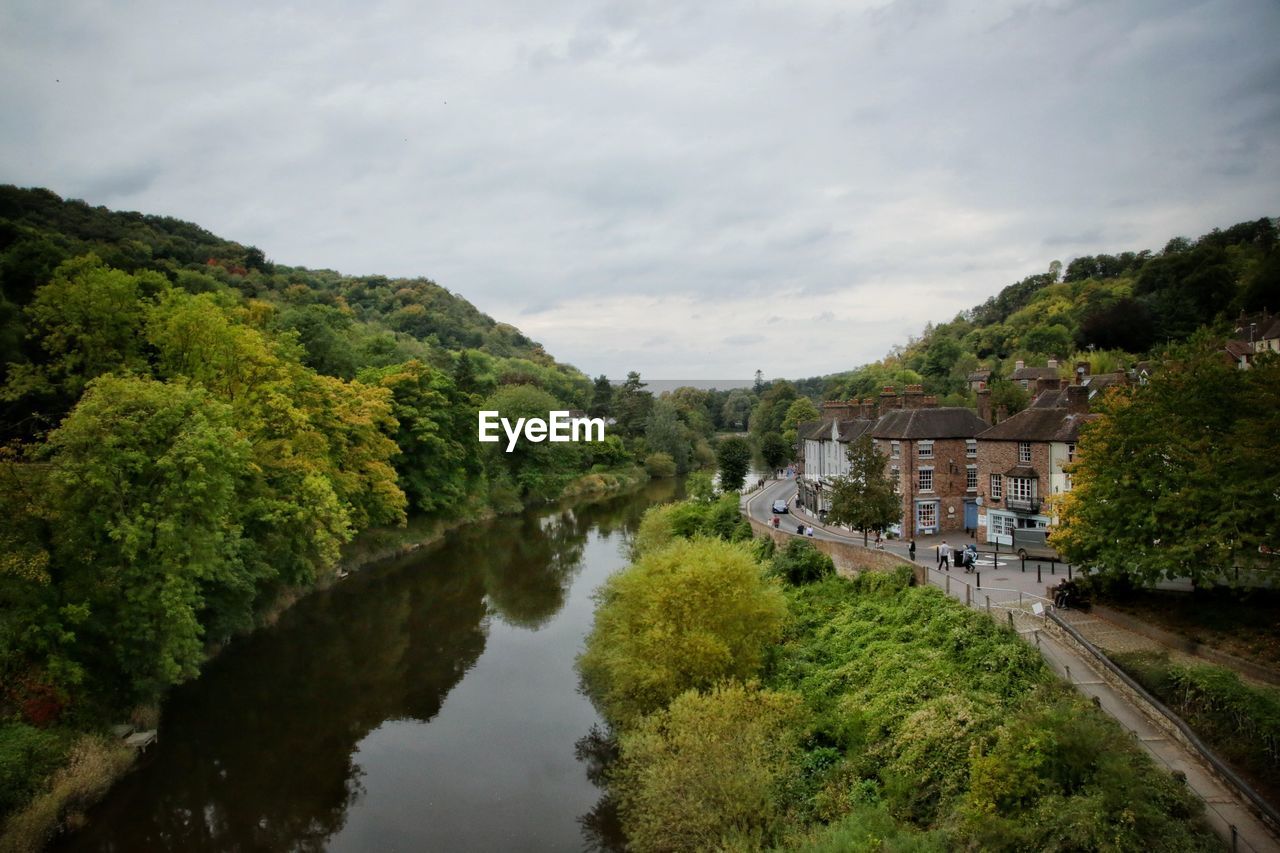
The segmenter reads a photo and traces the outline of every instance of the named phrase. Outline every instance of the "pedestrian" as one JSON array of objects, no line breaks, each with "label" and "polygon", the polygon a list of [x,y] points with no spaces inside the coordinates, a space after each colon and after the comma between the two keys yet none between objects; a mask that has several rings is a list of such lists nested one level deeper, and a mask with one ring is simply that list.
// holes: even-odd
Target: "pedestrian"
[{"label": "pedestrian", "polygon": [[949,572],[950,566],[950,558],[951,548],[944,539],[938,547],[938,567]]},{"label": "pedestrian", "polygon": [[809,537],[814,537],[814,529],[812,526],[808,526],[805,534]]},{"label": "pedestrian", "polygon": [[911,561],[915,562],[916,552],[916,544],[913,537],[909,544],[909,557]]}]

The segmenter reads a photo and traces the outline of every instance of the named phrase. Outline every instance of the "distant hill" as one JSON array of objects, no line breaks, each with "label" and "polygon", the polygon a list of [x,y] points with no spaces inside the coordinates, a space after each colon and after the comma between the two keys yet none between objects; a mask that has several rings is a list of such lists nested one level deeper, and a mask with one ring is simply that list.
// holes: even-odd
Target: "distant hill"
[{"label": "distant hill", "polygon": [[1280,232],[1277,219],[1262,218],[1209,232],[1196,240],[1174,237],[1158,252],[1146,250],[1076,257],[1065,265],[1052,260],[1044,273],[1030,275],[948,322],[926,325],[923,335],[896,348],[880,361],[841,373],[798,381],[798,390],[815,398],[840,399],[877,393],[881,385],[921,384],[953,406],[972,402],[967,376],[985,367],[997,386],[1012,373],[1016,361],[1043,366],[1049,358],[1057,359],[1065,374],[1076,361],[1089,360],[1097,373],[1123,368],[1167,343],[1184,340],[1202,326],[1219,326],[1226,335],[1230,320],[1243,313],[1280,309]]},{"label": "distant hill", "polygon": [[[496,357],[525,359],[546,367],[559,367],[543,348],[511,325],[498,322],[461,297],[427,278],[393,279],[380,276],[345,276],[333,271],[284,266],[270,262],[262,250],[220,237],[193,223],[167,217],[111,210],[74,199],[63,199],[47,189],[27,189],[0,185],[0,365],[28,357],[21,350],[21,312],[39,286],[48,281],[59,262],[91,252],[110,266],[129,272],[154,269],[188,290],[211,290],[221,285],[233,288],[245,297],[271,301],[288,310],[314,306],[340,311],[342,321],[368,325],[370,331],[407,336],[426,345],[454,351],[474,349]],[[307,316],[294,317],[306,346],[309,335],[322,336],[326,311],[312,309]],[[334,372],[334,365],[317,364],[321,372]]]}]

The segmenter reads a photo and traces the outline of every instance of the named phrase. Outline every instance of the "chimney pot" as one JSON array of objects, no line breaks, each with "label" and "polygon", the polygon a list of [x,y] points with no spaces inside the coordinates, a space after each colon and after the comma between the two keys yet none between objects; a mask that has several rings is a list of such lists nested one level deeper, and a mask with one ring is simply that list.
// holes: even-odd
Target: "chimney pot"
[{"label": "chimney pot", "polygon": [[1057,369],[1059,365],[1058,364],[1058,360],[1055,358],[1050,358],[1047,362],[1047,367],[1053,369]]},{"label": "chimney pot", "polygon": [[1020,370],[1025,367],[1025,363],[1023,359],[1019,359],[1015,361],[1015,369]]}]

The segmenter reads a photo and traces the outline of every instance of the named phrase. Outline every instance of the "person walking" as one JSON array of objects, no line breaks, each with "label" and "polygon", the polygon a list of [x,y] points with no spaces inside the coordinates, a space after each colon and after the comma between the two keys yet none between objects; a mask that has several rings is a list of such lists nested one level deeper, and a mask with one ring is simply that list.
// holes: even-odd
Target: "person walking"
[{"label": "person walking", "polygon": [[916,557],[916,544],[913,537],[909,544],[909,557],[912,562],[914,562]]},{"label": "person walking", "polygon": [[949,571],[950,565],[950,558],[951,548],[944,539],[938,547],[938,568]]}]

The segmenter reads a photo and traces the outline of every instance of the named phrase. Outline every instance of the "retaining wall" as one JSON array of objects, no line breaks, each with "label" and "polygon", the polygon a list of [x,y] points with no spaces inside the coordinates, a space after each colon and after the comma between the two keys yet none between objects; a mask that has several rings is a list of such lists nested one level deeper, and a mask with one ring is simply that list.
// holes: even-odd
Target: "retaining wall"
[{"label": "retaining wall", "polygon": [[[894,554],[856,544],[816,538],[804,537],[819,550],[831,557],[838,572],[846,576],[866,571],[892,571],[903,565],[910,565],[906,560]],[[788,531],[785,524],[780,530],[755,519],[748,519],[755,535],[770,537],[780,547],[798,536],[794,531]],[[913,565],[917,583],[923,583],[923,566]]]}]

